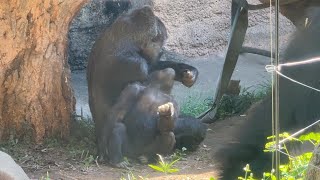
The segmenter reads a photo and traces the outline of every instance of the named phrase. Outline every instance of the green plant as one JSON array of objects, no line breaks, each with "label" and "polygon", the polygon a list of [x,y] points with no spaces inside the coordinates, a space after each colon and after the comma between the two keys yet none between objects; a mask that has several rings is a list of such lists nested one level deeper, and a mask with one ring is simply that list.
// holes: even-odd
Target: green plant
[{"label": "green plant", "polygon": [[306,141],[310,142],[315,146],[320,143],[320,133],[316,133],[312,132],[306,135],[301,135],[298,139],[301,141]]},{"label": "green plant", "polygon": [[171,156],[172,159],[174,160],[178,159],[182,159],[186,157],[186,155],[187,155],[185,151],[187,150],[184,146],[181,150],[177,149]]},{"label": "green plant", "polygon": [[149,164],[148,166],[153,169],[157,171],[165,173],[165,174],[178,172],[179,170],[180,169],[172,168],[174,164],[180,160],[181,159],[177,159],[169,163],[165,162],[162,156],[158,154],[157,154],[159,157],[159,165],[155,165]]},{"label": "green plant", "polygon": [[[289,151],[285,144],[284,143],[280,150],[284,151],[284,153],[288,155],[289,162],[286,164],[281,164],[279,168],[280,172],[281,179],[279,180],[302,180],[304,179],[307,168],[312,156],[312,152],[307,152],[298,156],[295,157],[291,156]],[[320,133],[316,133],[312,132],[306,135],[303,135],[298,138],[291,137],[290,134],[285,132],[285,133],[280,134],[279,137],[283,139],[285,138],[289,141],[301,143],[308,142],[310,142],[315,146],[320,143]],[[276,150],[275,147],[275,136],[271,136],[266,138],[270,141],[266,143],[264,152],[273,152]],[[244,180],[254,180],[253,174],[251,172],[250,167],[248,164],[244,169],[245,173],[245,177],[239,177],[239,179]],[[274,170],[272,170],[271,173],[264,173],[262,179],[265,180],[269,179],[274,180],[276,180],[276,177],[274,175]],[[251,173],[249,176],[248,177],[248,173]]]},{"label": "green plant", "polygon": [[[312,152],[307,152],[298,156],[295,157],[291,156],[289,151],[285,144],[280,148],[288,155],[289,163],[280,165],[280,170],[282,179],[295,180],[301,180],[304,178],[307,168],[312,156]],[[311,142],[314,146],[318,143],[320,142],[320,133],[316,133],[312,132],[308,134],[300,136],[299,138],[295,138],[291,137],[289,133],[285,133],[279,134],[280,138],[286,138],[290,141],[302,143],[305,142]],[[269,138],[267,139],[272,139],[272,141],[266,144],[266,148],[265,152],[273,152],[274,150],[274,140],[274,136],[267,137]]]},{"label": "green plant", "polygon": [[243,180],[257,180],[253,177],[253,173],[251,171],[250,166],[248,163],[244,168],[243,170],[245,171],[245,176],[243,177],[238,177],[238,179]]}]

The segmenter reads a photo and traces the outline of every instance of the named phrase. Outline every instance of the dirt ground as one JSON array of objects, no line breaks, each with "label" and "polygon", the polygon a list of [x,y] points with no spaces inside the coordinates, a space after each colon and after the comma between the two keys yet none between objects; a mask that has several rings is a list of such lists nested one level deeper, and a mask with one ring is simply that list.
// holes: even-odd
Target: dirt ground
[{"label": "dirt ground", "polygon": [[12,156],[16,161],[25,171],[31,179],[44,179],[49,175],[50,179],[58,179],[65,180],[74,179],[85,180],[92,179],[96,180],[102,179],[107,180],[120,179],[124,177],[129,180],[128,175],[132,174],[138,179],[155,179],[164,180],[188,179],[207,180],[218,175],[218,165],[213,158],[214,153],[220,148],[223,147],[224,143],[232,141],[232,130],[238,126],[244,120],[240,116],[236,117],[230,118],[209,125],[207,136],[206,138],[197,151],[189,153],[176,163],[174,167],[179,169],[179,172],[167,175],[163,173],[154,171],[146,165],[134,163],[132,169],[128,170],[113,168],[107,165],[95,163],[93,160],[90,164],[86,164],[86,151],[82,155],[72,156],[70,148],[67,148],[67,144],[60,144],[52,145],[52,143],[47,145],[28,146],[24,145],[9,149],[3,149]]}]

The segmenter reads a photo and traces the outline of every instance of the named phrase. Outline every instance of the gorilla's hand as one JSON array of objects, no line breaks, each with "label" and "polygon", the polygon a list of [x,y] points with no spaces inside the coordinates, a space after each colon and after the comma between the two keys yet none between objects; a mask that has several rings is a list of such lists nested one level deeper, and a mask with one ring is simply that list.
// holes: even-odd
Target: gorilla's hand
[{"label": "gorilla's hand", "polygon": [[193,85],[196,81],[198,77],[198,71],[197,69],[193,69],[191,70],[187,69],[183,71],[182,74],[182,82],[186,87],[190,87],[193,86]]}]

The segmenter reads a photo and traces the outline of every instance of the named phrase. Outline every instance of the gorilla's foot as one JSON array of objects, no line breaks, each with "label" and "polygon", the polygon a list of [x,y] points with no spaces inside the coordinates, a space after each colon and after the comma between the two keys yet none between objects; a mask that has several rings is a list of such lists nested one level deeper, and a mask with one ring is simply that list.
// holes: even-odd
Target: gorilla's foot
[{"label": "gorilla's foot", "polygon": [[138,157],[138,161],[139,160],[141,164],[147,164],[149,161],[148,157],[144,155],[142,155]]},{"label": "gorilla's foot", "polygon": [[117,168],[126,169],[130,169],[128,168],[132,166],[131,165],[128,161],[124,160],[122,162],[114,164],[110,164],[113,166]]},{"label": "gorilla's foot", "polygon": [[158,107],[158,113],[161,119],[162,116],[163,117],[172,117],[174,114],[174,107],[173,103],[169,102],[167,103],[162,105]]},{"label": "gorilla's foot", "polygon": [[175,111],[173,103],[169,102],[168,103],[161,105],[158,108],[159,119],[158,122],[158,128],[161,133],[166,132],[170,132],[174,130],[174,111]]}]

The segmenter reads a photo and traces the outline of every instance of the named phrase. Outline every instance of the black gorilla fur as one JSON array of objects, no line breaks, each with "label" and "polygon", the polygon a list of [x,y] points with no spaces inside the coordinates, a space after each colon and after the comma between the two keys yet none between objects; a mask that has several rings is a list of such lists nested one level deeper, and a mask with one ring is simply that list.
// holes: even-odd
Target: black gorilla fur
[{"label": "black gorilla fur", "polygon": [[[271,101],[271,95],[270,95],[250,109],[245,123],[241,126],[235,134],[238,139],[238,143],[233,143],[220,150],[216,155],[217,161],[221,163],[223,179],[227,180],[236,179],[240,174],[246,163],[268,166],[266,167],[258,167],[260,171],[253,170],[256,172],[262,172],[271,169],[271,154],[263,152],[264,146],[266,142],[266,137],[271,135],[271,120],[272,116]],[[320,118],[320,93],[292,82],[284,78],[280,77],[279,81],[280,85],[279,91],[280,95],[280,102],[279,106],[280,110],[280,124],[281,132],[300,129],[314,122]],[[297,32],[287,48],[281,63],[285,63],[301,61],[320,56],[320,23],[319,18],[320,12],[309,27],[300,32]],[[320,87],[319,79],[320,75],[320,62],[281,68],[281,73],[298,81],[319,89]],[[255,165],[250,167],[254,169]]]}]

